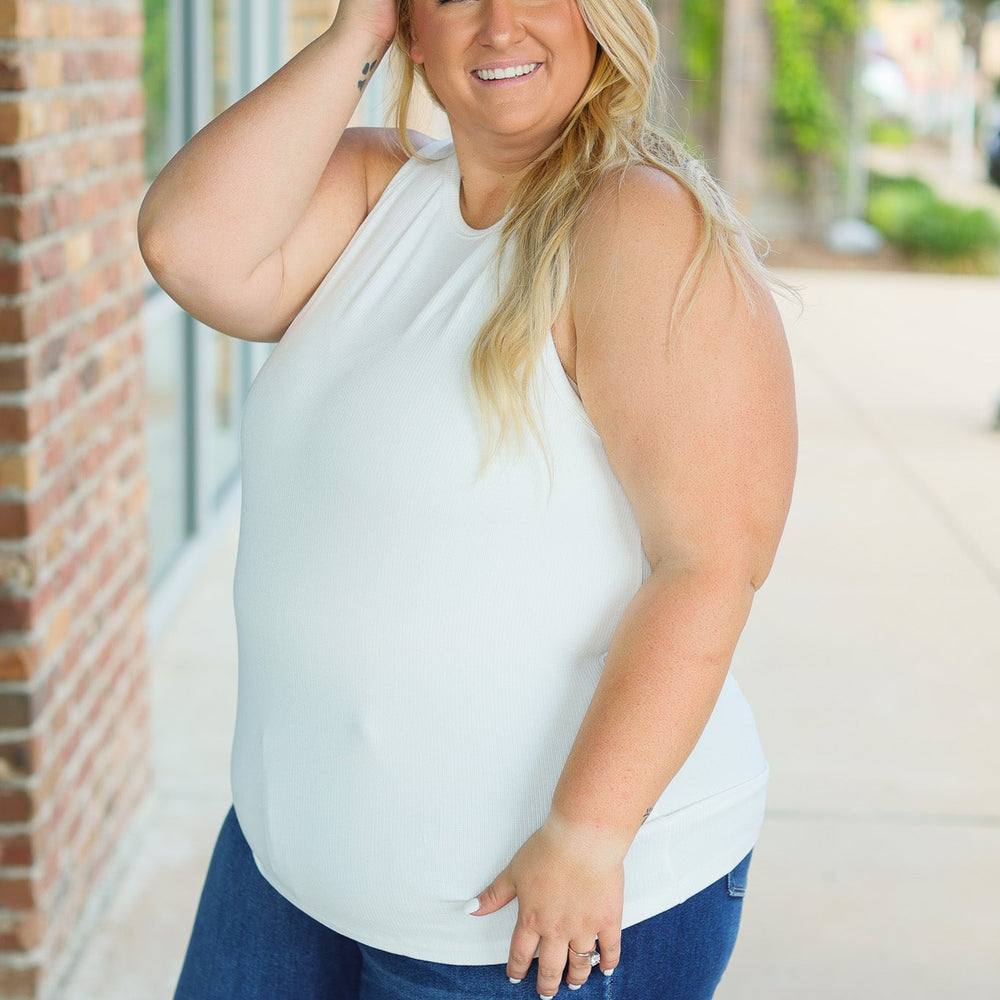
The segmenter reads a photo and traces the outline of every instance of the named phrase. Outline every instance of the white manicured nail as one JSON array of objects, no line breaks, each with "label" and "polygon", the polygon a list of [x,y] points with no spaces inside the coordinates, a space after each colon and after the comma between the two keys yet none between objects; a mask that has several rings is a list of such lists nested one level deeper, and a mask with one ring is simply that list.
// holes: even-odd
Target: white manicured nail
[{"label": "white manicured nail", "polygon": [[479,909],[481,904],[478,898],[474,898],[465,904],[464,911],[466,915],[471,915]]},{"label": "white manicured nail", "polygon": [[603,970],[603,974],[606,978],[612,976],[615,970],[612,968],[613,969],[609,969]]},{"label": "white manicured nail", "polygon": [[567,984],[568,989],[572,991],[576,991],[580,989],[582,984]]},{"label": "white manicured nail", "polygon": [[514,985],[516,985],[523,981],[521,980],[523,979],[517,979],[512,977],[508,977],[510,983]]},{"label": "white manicured nail", "polygon": [[554,1000],[554,995],[546,995],[539,993],[538,995],[541,1000]]}]

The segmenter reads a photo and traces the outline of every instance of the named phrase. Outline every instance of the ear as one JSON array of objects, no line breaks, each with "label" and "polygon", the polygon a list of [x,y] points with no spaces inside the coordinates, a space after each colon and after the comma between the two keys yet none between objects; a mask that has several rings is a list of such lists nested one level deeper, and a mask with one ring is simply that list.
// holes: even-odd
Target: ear
[{"label": "ear", "polygon": [[410,58],[413,63],[418,65],[423,64],[424,58],[419,41],[413,32],[411,26],[411,36],[408,50]]}]

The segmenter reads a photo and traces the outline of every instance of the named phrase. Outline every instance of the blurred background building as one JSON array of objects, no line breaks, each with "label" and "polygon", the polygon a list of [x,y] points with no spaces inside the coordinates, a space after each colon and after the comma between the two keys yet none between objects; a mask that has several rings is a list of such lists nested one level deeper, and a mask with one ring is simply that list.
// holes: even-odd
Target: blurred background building
[{"label": "blurred background building", "polygon": [[[0,0],[0,998],[49,996],[80,941],[117,844],[150,787],[148,650],[199,569],[206,538],[233,520],[238,493],[240,411],[248,387],[272,347],[227,338],[190,318],[151,281],[134,246],[135,215],[146,187],[172,154],[205,123],[264,79],[329,25],[336,5],[326,0]],[[866,222],[895,249],[894,265],[997,272],[1000,200],[986,181],[986,146],[1000,127],[1000,7],[975,0],[824,0],[651,0],[662,30],[669,84],[660,111],[703,154],[749,217],[778,244],[827,246],[837,221]],[[381,123],[385,82],[377,76],[359,108],[358,122]],[[441,135],[442,122],[424,109],[422,127]],[[874,253],[856,234],[844,251]]]}]

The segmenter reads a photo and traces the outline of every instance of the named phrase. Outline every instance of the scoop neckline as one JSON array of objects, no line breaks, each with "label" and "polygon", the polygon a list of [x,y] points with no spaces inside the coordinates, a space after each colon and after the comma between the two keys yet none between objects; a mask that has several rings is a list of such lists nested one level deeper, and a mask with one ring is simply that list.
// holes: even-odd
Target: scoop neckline
[{"label": "scoop neckline", "polygon": [[499,233],[509,213],[505,213],[499,220],[486,228],[478,229],[469,225],[462,215],[460,206],[461,174],[453,144],[445,157],[446,177],[449,182],[442,186],[442,192],[446,215],[455,230],[461,235],[471,238],[485,237]]}]

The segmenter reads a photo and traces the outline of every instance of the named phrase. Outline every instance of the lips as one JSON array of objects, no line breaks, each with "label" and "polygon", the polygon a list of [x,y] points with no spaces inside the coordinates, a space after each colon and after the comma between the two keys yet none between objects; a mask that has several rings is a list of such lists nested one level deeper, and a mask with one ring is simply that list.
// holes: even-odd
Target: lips
[{"label": "lips", "polygon": [[483,82],[497,80],[512,79],[525,76],[534,72],[541,63],[529,62],[521,64],[502,67],[476,69],[472,71],[473,75]]}]

